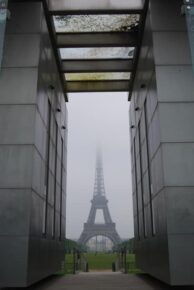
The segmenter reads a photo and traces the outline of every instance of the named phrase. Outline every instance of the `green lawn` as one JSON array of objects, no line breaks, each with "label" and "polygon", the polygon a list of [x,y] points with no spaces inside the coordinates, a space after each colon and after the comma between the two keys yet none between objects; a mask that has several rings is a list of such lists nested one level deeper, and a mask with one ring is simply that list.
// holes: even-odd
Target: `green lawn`
[{"label": "green lawn", "polygon": [[87,253],[84,255],[87,261],[89,266],[89,270],[103,270],[112,269],[112,264],[117,258],[117,254],[111,253],[96,253],[98,254],[92,253]]},{"label": "green lawn", "polygon": [[[117,261],[117,254],[111,253],[112,254],[104,253],[96,253],[98,254],[92,253],[88,253],[84,255],[86,256],[85,257],[88,262],[89,266],[89,270],[105,270],[112,269],[112,263]],[[142,271],[136,267],[135,256],[134,254],[127,254],[126,263],[127,261],[127,269],[128,273],[133,274],[137,274],[142,273]]]},{"label": "green lawn", "polygon": [[127,262],[132,263],[132,262],[135,263],[135,255],[133,254],[127,254],[127,260],[126,258]]},{"label": "green lawn", "polygon": [[73,263],[73,254],[67,254],[66,253],[65,258],[66,263]]},{"label": "green lawn", "polygon": [[60,271],[56,274],[61,275],[63,275],[61,276],[68,274],[72,274],[73,272],[73,254],[66,254],[65,257],[64,269]]},{"label": "green lawn", "polygon": [[[112,263],[116,261],[118,256],[114,253],[96,253],[98,254],[92,253],[87,253],[83,254],[86,261],[88,262],[89,270],[111,270],[112,268]],[[127,271],[128,273],[135,274],[142,273],[136,266],[135,258],[135,254],[127,254],[127,261],[126,259],[127,265]],[[73,272],[73,254],[66,254],[65,259],[65,267],[64,271],[57,273],[61,275],[68,274],[72,274]]]},{"label": "green lawn", "polygon": [[126,260],[127,263],[128,273],[133,274],[141,274],[142,272],[141,270],[137,268],[135,259],[135,255],[133,254],[127,254],[127,260],[126,258],[127,262]]}]

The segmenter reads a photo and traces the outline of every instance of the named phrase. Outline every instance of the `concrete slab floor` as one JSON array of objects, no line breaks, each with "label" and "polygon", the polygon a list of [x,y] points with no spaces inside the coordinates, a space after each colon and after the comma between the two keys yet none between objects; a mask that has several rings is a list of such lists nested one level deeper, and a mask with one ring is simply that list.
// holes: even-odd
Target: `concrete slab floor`
[{"label": "concrete slab floor", "polygon": [[[194,290],[194,287],[171,287],[149,276],[144,274],[138,275],[126,275],[121,273],[103,272],[91,272],[87,273],[81,273],[76,275],[58,276],[53,276],[42,281],[26,289],[31,290],[154,290],[162,290],[160,289],[167,290],[173,289],[186,290]],[[3,290],[8,290],[8,288],[4,288]]]}]

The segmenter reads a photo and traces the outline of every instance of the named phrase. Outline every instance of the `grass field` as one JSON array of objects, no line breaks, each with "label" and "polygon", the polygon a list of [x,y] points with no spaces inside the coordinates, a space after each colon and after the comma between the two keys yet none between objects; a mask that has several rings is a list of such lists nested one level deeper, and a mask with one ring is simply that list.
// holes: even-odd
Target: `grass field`
[{"label": "grass field", "polygon": [[127,254],[127,258],[126,258],[128,273],[133,274],[141,274],[142,272],[141,270],[137,268],[135,259],[135,255],[133,254]]},{"label": "grass field", "polygon": [[[113,253],[96,253],[98,254],[92,253],[86,253],[82,255],[84,255],[84,259],[88,262],[89,270],[89,271],[98,270],[96,271],[105,270],[112,270],[112,263],[116,261],[118,257],[117,254]],[[126,260],[127,264],[127,272],[130,274],[135,274],[142,273],[141,270],[140,270],[136,267],[135,256],[134,254],[127,254]],[[67,254],[65,258],[65,267],[64,271],[57,273],[61,275],[72,274],[73,272],[73,254]]]},{"label": "grass field", "polygon": [[112,263],[117,260],[117,255],[113,253],[87,253],[84,255],[87,261],[89,266],[89,270],[105,270],[112,269]]},{"label": "grass field", "polygon": [[126,259],[127,263],[135,263],[135,255],[133,254],[127,254],[127,258]]},{"label": "grass field", "polygon": [[67,254],[66,253],[65,258],[66,263],[73,263],[73,254]]}]

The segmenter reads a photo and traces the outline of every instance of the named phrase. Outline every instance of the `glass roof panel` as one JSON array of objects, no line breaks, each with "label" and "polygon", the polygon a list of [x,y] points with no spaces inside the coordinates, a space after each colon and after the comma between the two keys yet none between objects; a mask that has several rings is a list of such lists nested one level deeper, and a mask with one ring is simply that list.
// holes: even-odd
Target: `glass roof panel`
[{"label": "glass roof panel", "polygon": [[103,32],[124,31],[129,31],[137,25],[138,25],[139,19],[139,15],[135,14],[130,14],[132,15],[126,14],[115,14],[113,15],[76,15],[56,16],[55,15],[54,20],[56,32],[71,33],[81,32],[85,33],[90,32]]},{"label": "glass roof panel", "polygon": [[144,0],[56,0],[48,0],[50,9],[55,11],[57,10],[61,10],[65,11],[70,10],[108,10],[129,9],[142,9],[144,4]]},{"label": "glass roof panel", "polygon": [[91,81],[108,80],[129,80],[131,75],[130,73],[118,72],[113,72],[115,73],[109,72],[99,72],[95,73],[66,73],[65,76],[66,80],[69,81]]},{"label": "glass roof panel", "polygon": [[64,48],[60,49],[61,57],[61,58],[65,60],[66,59],[132,59],[134,55],[134,52],[135,48],[131,47],[110,47],[112,48],[106,47],[94,47],[92,48]]}]

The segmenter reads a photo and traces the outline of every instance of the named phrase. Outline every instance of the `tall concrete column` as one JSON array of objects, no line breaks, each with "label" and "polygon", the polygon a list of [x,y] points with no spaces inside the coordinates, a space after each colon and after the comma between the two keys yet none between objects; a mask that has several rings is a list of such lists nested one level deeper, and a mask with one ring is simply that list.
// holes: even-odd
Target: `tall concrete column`
[{"label": "tall concrete column", "polygon": [[[135,216],[136,242],[136,248],[138,264],[146,272],[172,285],[188,285],[194,283],[192,272],[194,257],[193,245],[194,233],[193,227],[194,215],[193,204],[194,194],[194,134],[193,130],[194,114],[194,75],[192,69],[191,57],[186,25],[186,19],[181,14],[182,1],[151,0],[149,8],[141,53],[130,110],[130,124],[135,125],[136,129],[131,129],[133,160],[132,164],[133,172],[133,184]],[[141,110],[135,111],[138,106]]]},{"label": "tall concrete column", "polygon": [[[153,38],[157,85],[157,92],[159,107],[160,132],[162,155],[164,186],[164,192],[167,220],[167,225],[169,256],[171,284],[194,284],[194,278],[191,270],[194,265],[194,252],[193,248],[194,238],[194,230],[193,226],[194,218],[194,210],[192,205],[194,201],[194,133],[193,129],[194,115],[194,76],[192,68],[192,64],[185,17],[181,15],[181,9],[182,1],[155,1],[151,1],[151,16],[153,32]],[[158,218],[159,220],[160,211],[158,206]]]},{"label": "tall concrete column", "polygon": [[[62,90],[51,46],[43,9],[41,2],[26,2],[10,2],[11,17],[7,24],[2,69],[0,73],[0,287],[20,287],[29,285],[59,270],[64,257],[63,244],[62,240],[65,235],[66,163],[66,133],[61,127],[67,123],[66,107],[63,97]],[[48,191],[47,208],[47,217],[45,221],[44,205],[46,201],[45,192]],[[51,107],[50,119],[50,128],[48,122],[48,106],[49,102]],[[50,153],[46,152],[47,140],[50,144]],[[43,231],[44,221],[47,225],[47,233]],[[48,184],[46,189],[46,172],[48,172]],[[61,108],[61,112],[56,113],[57,108]],[[49,165],[47,158],[49,153]],[[63,205],[60,209],[61,200]],[[48,131],[50,137],[48,141]]]}]

